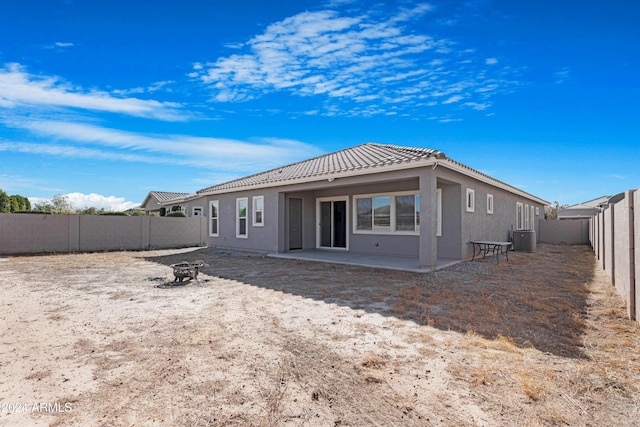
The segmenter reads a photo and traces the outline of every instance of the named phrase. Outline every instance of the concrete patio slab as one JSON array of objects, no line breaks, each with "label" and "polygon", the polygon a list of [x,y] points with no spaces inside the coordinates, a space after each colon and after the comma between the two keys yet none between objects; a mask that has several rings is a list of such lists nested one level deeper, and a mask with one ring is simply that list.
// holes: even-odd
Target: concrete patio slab
[{"label": "concrete patio slab", "polygon": [[[310,249],[306,249],[283,253],[273,254],[268,254],[269,257],[285,259],[292,259],[319,262],[376,268],[391,270],[405,271],[417,273],[425,273],[433,271],[434,269],[421,266],[417,258],[400,256],[367,254],[328,250]],[[434,270],[438,270],[453,265],[462,261],[450,259],[438,259],[437,265]]]}]

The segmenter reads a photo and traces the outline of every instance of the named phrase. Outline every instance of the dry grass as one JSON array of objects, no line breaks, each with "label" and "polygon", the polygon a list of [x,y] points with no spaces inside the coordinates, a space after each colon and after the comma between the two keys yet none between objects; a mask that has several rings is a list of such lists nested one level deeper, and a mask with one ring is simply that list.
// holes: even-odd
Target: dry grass
[{"label": "dry grass", "polygon": [[[2,306],[1,317],[20,306],[17,318],[30,320],[23,324],[68,331],[67,343],[54,341],[48,346],[31,340],[28,347],[0,352],[0,363],[8,376],[0,386],[0,395],[7,397],[10,384],[49,386],[56,402],[73,402],[74,412],[36,419],[51,425],[175,425],[180,426],[377,425],[632,426],[640,417],[640,329],[625,317],[624,305],[586,247],[540,245],[536,254],[516,254],[507,262],[490,260],[469,262],[424,275],[281,260],[201,250],[193,252],[97,254],[12,258],[13,275],[0,275],[2,290],[39,298],[41,306],[20,305],[19,299]],[[187,258],[202,259],[212,267],[203,270],[200,281],[176,288],[156,287],[170,276],[169,265]],[[86,385],[74,381],[66,370],[80,366],[91,370]],[[13,323],[18,330],[6,330],[5,343],[19,342],[21,323]],[[45,355],[40,364],[24,369],[37,354]],[[50,279],[64,277],[64,287]]]}]

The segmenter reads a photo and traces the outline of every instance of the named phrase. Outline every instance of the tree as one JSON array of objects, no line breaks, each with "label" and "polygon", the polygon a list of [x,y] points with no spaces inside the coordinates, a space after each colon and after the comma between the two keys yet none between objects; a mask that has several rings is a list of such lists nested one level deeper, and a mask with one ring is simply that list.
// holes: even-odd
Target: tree
[{"label": "tree", "polygon": [[0,213],[10,213],[11,211],[11,204],[10,199],[7,193],[0,189]]},{"label": "tree", "polygon": [[41,202],[36,202],[34,208],[33,206],[33,210],[34,212],[43,213],[52,213],[53,211],[53,205],[48,201],[39,201]]},{"label": "tree", "polygon": [[564,208],[568,207],[570,205],[564,204],[560,205],[559,201],[554,201],[553,205],[549,206],[545,206],[545,219],[553,220],[557,220],[558,218],[558,210]]},{"label": "tree", "polygon": [[11,212],[25,212],[31,210],[31,204],[28,198],[20,195],[13,195],[9,197],[11,201]]},{"label": "tree", "polygon": [[52,209],[52,213],[61,214],[66,214],[72,212],[72,205],[67,196],[60,194],[53,196],[51,200]]}]

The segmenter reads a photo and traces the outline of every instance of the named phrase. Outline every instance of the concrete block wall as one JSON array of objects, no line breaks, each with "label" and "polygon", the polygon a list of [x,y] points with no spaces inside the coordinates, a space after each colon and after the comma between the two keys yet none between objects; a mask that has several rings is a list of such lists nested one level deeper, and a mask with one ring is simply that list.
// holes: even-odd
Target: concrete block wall
[{"label": "concrete block wall", "polygon": [[126,250],[138,250],[195,246],[206,246],[206,217],[183,218],[167,217],[152,217],[142,216],[136,217],[112,216],[25,214],[0,214],[0,255],[36,253],[63,253]]},{"label": "concrete block wall", "polygon": [[591,220],[593,229],[592,238],[594,239],[591,243],[601,265],[611,280],[612,284],[625,301],[629,318],[640,321],[640,286],[637,281],[640,276],[640,189],[628,191],[615,198],[619,201],[605,206],[602,212]]},{"label": "concrete block wall", "polygon": [[538,240],[542,243],[559,244],[589,244],[589,234],[590,220],[586,219],[568,219],[566,220],[540,220]]}]

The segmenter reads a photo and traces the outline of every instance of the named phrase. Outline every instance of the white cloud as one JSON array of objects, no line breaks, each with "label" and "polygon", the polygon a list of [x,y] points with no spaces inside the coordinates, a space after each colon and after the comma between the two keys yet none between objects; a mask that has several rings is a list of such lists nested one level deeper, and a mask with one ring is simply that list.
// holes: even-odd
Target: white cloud
[{"label": "white cloud", "polygon": [[623,175],[619,174],[608,174],[610,175],[606,175],[606,178],[616,179],[619,180],[623,180],[627,179],[627,177]]},{"label": "white cloud", "polygon": [[[127,201],[124,197],[106,196],[93,193],[89,194],[85,194],[75,192],[60,195],[64,196],[69,201],[73,209],[80,210],[93,207],[99,210],[104,209],[105,211],[120,212],[135,208],[140,206],[141,202],[135,202]],[[29,200],[33,207],[37,203],[49,202],[51,199],[33,197],[29,197]]]},{"label": "white cloud", "polygon": [[146,100],[135,98],[121,98],[107,92],[94,90],[88,91],[70,85],[57,77],[35,75],[28,73],[18,64],[9,64],[0,69],[0,107],[11,108],[23,106],[47,108],[71,108],[85,110],[108,112],[167,121],[181,121],[187,119],[187,115],[179,111],[181,105],[177,103],[161,102],[154,100]]},{"label": "white cloud", "polygon": [[107,128],[91,124],[47,120],[14,121],[10,125],[27,130],[31,133],[45,139],[46,143],[19,142],[13,141],[0,142],[0,151],[9,151],[67,157],[113,160],[158,164],[183,165],[222,169],[227,171],[262,170],[302,159],[320,153],[315,147],[298,141],[274,138],[257,138],[251,141],[244,141],[220,138],[197,137],[186,135],[152,135]]},{"label": "white cloud", "polygon": [[449,104],[456,103],[464,99],[464,97],[460,95],[454,95],[441,103],[445,104]]},{"label": "white cloud", "polygon": [[[424,23],[420,20],[433,9],[429,4],[420,4],[410,9],[401,9],[390,15],[370,10],[349,15],[332,10],[325,10],[301,13],[267,26],[264,32],[234,46],[235,53],[206,64],[196,63],[190,76],[199,75],[201,80],[213,93],[213,100],[220,102],[238,102],[257,98],[272,92],[285,92],[302,97],[321,96],[325,100],[323,114],[360,114],[371,109],[369,104],[380,99],[399,99],[401,93],[405,109],[424,105],[424,98],[448,95],[453,103],[453,94],[479,104],[496,91],[485,91],[489,81],[498,88],[512,83],[490,75],[505,71],[495,66],[499,61],[495,58],[485,59],[484,65],[475,59],[476,49],[459,49],[454,41],[436,38],[419,32]],[[385,114],[389,111],[383,105],[379,113]]]},{"label": "white cloud", "polygon": [[74,43],[66,42],[56,42],[55,45],[56,47],[60,47],[62,48],[67,47],[71,47],[75,46]]},{"label": "white cloud", "polygon": [[556,84],[560,84],[564,83],[568,80],[570,79],[570,72],[569,68],[565,67],[562,68],[554,73],[554,80]]}]

